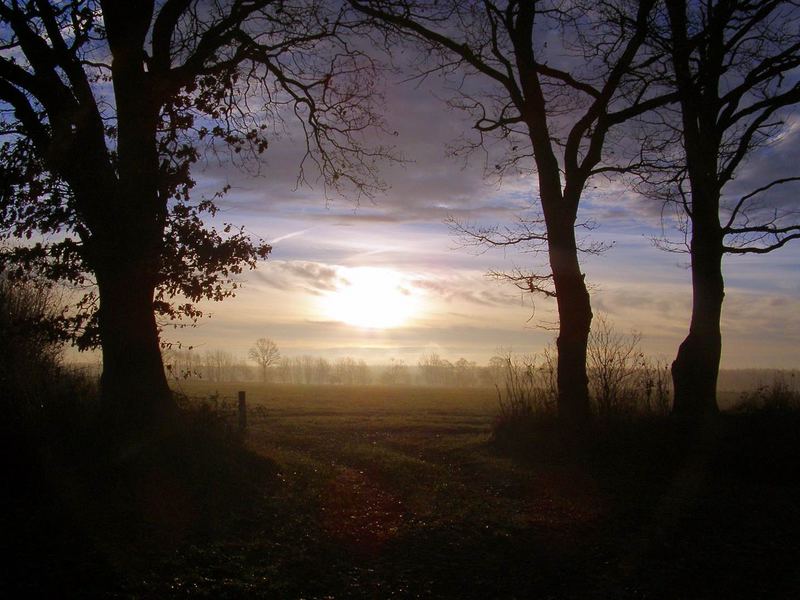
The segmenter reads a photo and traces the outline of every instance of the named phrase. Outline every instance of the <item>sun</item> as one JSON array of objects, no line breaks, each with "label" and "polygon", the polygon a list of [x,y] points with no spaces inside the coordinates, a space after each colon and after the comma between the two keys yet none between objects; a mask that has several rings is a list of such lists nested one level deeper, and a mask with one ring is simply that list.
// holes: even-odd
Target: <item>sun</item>
[{"label": "sun", "polygon": [[385,329],[403,326],[418,310],[418,300],[413,292],[403,285],[403,277],[398,273],[389,269],[360,267],[349,269],[342,272],[343,281],[336,290],[326,295],[322,300],[322,308],[329,318],[357,327],[375,329]]}]

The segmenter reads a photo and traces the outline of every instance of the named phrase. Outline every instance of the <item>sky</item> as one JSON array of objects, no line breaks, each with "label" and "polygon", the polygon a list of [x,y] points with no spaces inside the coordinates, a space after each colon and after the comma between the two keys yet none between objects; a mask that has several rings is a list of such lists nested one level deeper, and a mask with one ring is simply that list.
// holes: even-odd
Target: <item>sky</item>
[{"label": "sky", "polygon": [[[303,151],[303,137],[289,133],[271,145],[257,174],[212,162],[196,172],[197,192],[209,194],[227,184],[232,188],[221,202],[217,220],[235,223],[274,246],[269,259],[241,277],[242,288],[234,299],[201,305],[208,315],[195,328],[165,329],[163,339],[202,351],[221,349],[243,358],[258,337],[274,339],[284,356],[321,355],[332,359],[348,356],[381,365],[393,357],[414,365],[423,354],[434,352],[452,360],[462,357],[484,364],[502,349],[536,354],[555,339],[555,301],[519,292],[514,286],[486,275],[490,270],[535,269],[546,264],[546,256],[518,250],[480,252],[465,246],[445,222],[449,216],[466,223],[512,225],[517,218],[535,216],[536,183],[533,171],[505,178],[502,182],[484,176],[483,158],[475,155],[467,162],[449,155],[448,148],[471,126],[467,116],[445,105],[442,82],[432,78],[421,86],[390,73],[385,85],[386,136],[374,138],[376,143],[390,143],[404,162],[383,162],[380,174],[389,189],[357,204],[349,198],[327,198],[319,181],[297,186],[297,174]],[[597,223],[586,238],[609,246],[603,254],[581,256],[595,314],[604,314],[619,333],[639,332],[643,350],[654,358],[671,361],[688,329],[691,301],[688,255],[661,250],[652,240],[665,234],[680,242],[681,235],[662,222],[660,203],[637,195],[621,183],[597,180],[586,193],[578,218]],[[725,256],[726,295],[723,312],[723,368],[800,368],[800,242],[768,255]],[[739,179],[790,166],[800,141],[800,132],[791,128],[769,155],[752,160]]]},{"label": "sky", "polygon": [[[307,163],[307,182],[297,182],[306,140],[290,118],[285,131],[273,137],[261,163],[244,169],[212,156],[196,165],[194,197],[210,197],[228,185],[231,189],[218,203],[221,212],[209,223],[243,225],[251,235],[273,244],[271,257],[240,277],[238,295],[221,303],[200,303],[206,315],[195,327],[163,329],[163,341],[202,351],[221,349],[243,359],[258,337],[274,339],[284,356],[320,355],[332,358],[348,356],[378,365],[397,358],[414,365],[422,355],[435,352],[452,361],[462,357],[484,364],[501,350],[538,354],[555,339],[557,322],[554,300],[528,294],[488,274],[515,270],[547,272],[547,256],[520,248],[481,252],[465,246],[446,223],[447,219],[483,226],[512,226],[520,218],[537,218],[537,179],[529,164],[499,180],[491,174],[496,151],[455,157],[450,149],[471,131],[472,121],[462,112],[447,105],[454,84],[432,74],[423,81],[409,81],[406,74],[388,71],[377,85],[383,92],[384,133],[375,133],[368,144],[391,145],[400,161],[383,161],[378,171],[387,189],[361,201],[327,194]],[[605,315],[619,333],[640,333],[642,350],[654,358],[671,362],[688,330],[692,302],[687,254],[665,252],[653,239],[682,240],[658,201],[639,196],[622,182],[595,179],[584,194],[577,220],[596,224],[591,231],[582,231],[587,243],[604,243],[606,252],[581,256],[595,315]],[[723,368],[800,368],[800,242],[767,255],[725,256],[726,295],[723,310]],[[800,149],[800,121],[793,118],[771,147],[751,157],[730,189],[740,194],[774,178],[794,174]],[[542,44],[554,55],[568,46],[554,28]],[[797,207],[797,185],[777,198],[784,206]],[[466,86],[465,91],[483,92],[481,85]],[[422,56],[411,53],[402,61],[413,62]]]}]

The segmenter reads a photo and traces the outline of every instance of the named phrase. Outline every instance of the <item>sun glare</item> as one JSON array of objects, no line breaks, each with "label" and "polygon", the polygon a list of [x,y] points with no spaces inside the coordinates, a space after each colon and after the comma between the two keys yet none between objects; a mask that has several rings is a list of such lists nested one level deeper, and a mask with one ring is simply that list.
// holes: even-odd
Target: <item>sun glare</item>
[{"label": "sun glare", "polygon": [[356,327],[382,329],[398,327],[407,323],[417,310],[417,299],[412,291],[404,287],[402,275],[388,269],[370,268],[354,268],[342,273],[344,281],[337,290],[323,297],[323,310],[330,318]]}]

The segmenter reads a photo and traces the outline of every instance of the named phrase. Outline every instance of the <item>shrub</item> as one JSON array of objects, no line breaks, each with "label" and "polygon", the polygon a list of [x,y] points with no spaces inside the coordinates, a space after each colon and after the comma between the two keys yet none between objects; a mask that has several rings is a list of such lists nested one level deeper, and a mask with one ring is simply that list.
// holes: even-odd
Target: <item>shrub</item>
[{"label": "shrub", "polygon": [[800,382],[793,371],[788,373],[782,372],[777,373],[770,384],[763,384],[753,390],[742,393],[737,407],[739,411],[752,411],[785,412],[800,410]]},{"label": "shrub", "polygon": [[620,414],[643,413],[667,414],[671,406],[672,391],[669,367],[665,362],[650,359],[640,350],[641,334],[634,332],[627,335],[618,333],[605,315],[598,315],[594,321],[587,349],[587,366],[590,392],[597,412],[602,418]]},{"label": "shrub", "polygon": [[594,320],[587,348],[587,367],[590,391],[598,413],[603,416],[624,412],[631,412],[636,406],[637,371],[643,366],[644,357],[639,348],[641,335],[637,333],[626,335],[618,333],[608,319],[603,315],[598,315]]},{"label": "shrub", "polygon": [[638,382],[638,404],[643,412],[660,415],[668,415],[671,409],[673,392],[670,365],[666,362],[658,359],[654,360],[644,357]]},{"label": "shrub", "polygon": [[33,282],[11,281],[3,276],[0,280],[0,387],[6,411],[17,414],[42,408],[43,401],[55,391],[50,388],[58,385],[62,369],[61,363],[64,334],[63,327],[63,314],[59,309],[59,299],[50,287]]},{"label": "shrub", "polygon": [[[634,415],[667,415],[671,409],[673,392],[669,364],[662,360],[654,360],[646,357],[640,349],[641,336],[637,333],[627,335],[618,333],[604,315],[598,315],[588,343],[587,366],[590,393],[596,414],[605,419]],[[492,436],[494,440],[509,444],[521,441],[534,430],[536,421],[549,421],[542,416],[556,416],[558,395],[555,352],[552,346],[547,346],[540,361],[535,355],[514,355],[508,351],[490,359],[490,369],[498,399],[498,414],[494,421]]]},{"label": "shrub", "polygon": [[538,417],[555,415],[557,395],[555,363],[553,351],[548,346],[539,362],[534,354],[513,355],[510,351],[492,359],[496,369],[496,376],[500,380],[494,382],[497,393],[499,410],[493,426],[493,438],[497,440],[517,437],[521,431],[527,431],[529,423]]}]

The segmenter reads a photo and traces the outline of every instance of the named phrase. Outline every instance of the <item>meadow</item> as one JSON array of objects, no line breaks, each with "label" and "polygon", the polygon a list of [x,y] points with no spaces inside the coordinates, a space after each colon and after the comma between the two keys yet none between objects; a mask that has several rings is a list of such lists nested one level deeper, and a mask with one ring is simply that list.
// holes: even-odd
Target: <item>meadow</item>
[{"label": "meadow", "polygon": [[[502,443],[491,437],[498,402],[493,389],[263,385],[188,381],[176,386],[192,406],[194,428],[180,440],[129,448],[127,455],[75,465],[68,443],[61,457],[51,450],[40,462],[41,489],[2,512],[12,525],[24,513],[27,524],[23,535],[6,537],[14,552],[5,591],[27,595],[50,591],[83,597],[332,598],[531,598],[789,597],[800,591],[800,544],[798,414],[729,414],[701,428],[672,419],[635,417],[600,424],[580,448],[563,444],[552,421],[542,417],[518,440]],[[234,404],[239,389],[247,392],[249,424],[244,440],[237,439]]]}]

